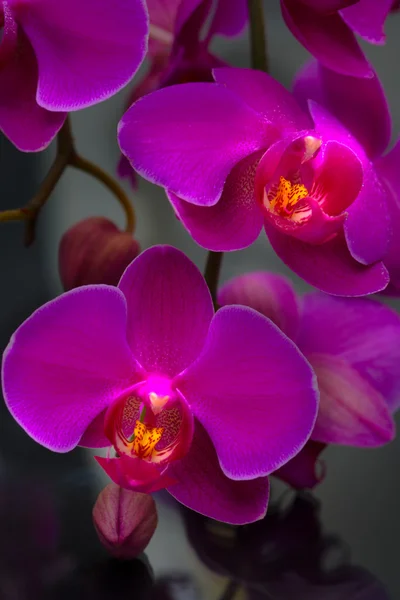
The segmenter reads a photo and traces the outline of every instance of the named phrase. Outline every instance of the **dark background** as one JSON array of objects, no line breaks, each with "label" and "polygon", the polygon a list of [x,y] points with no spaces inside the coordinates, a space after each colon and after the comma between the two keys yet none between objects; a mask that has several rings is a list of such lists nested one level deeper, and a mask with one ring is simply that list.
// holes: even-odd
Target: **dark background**
[{"label": "dark background", "polygon": [[[40,506],[47,515],[54,513],[58,531],[53,552],[57,559],[49,585],[58,578],[71,578],[82,565],[91,572],[84,580],[96,581],[105,570],[95,570],[96,561],[105,559],[91,525],[91,509],[98,492],[107,482],[95,465],[90,452],[79,449],[66,456],[55,455],[33,443],[12,420],[2,403],[0,410],[0,600],[16,600],[34,597],[34,586],[22,584],[29,560],[40,545],[31,529],[32,521],[41,523]],[[314,495],[321,501],[321,516],[325,530],[341,537],[349,551],[353,563],[369,570],[385,584],[390,595],[345,595],[340,590],[329,596],[308,593],[304,598],[353,598],[369,600],[400,597],[399,551],[400,547],[400,439],[383,448],[372,450],[330,447],[324,455],[329,469],[326,479]],[[117,204],[99,184],[85,175],[71,171],[65,175],[40,218],[36,242],[29,250],[23,247],[23,226],[17,223],[3,224],[0,230],[0,261],[1,283],[0,306],[0,348],[4,348],[12,332],[37,307],[61,291],[57,270],[57,248],[61,233],[80,218],[103,213],[123,226],[123,217]],[[216,598],[225,586],[224,580],[199,562],[187,541],[180,513],[173,504],[160,501],[160,525],[147,553],[156,577],[176,572],[190,574],[196,581],[205,598]],[[201,268],[204,264],[205,252],[196,246],[174,217],[162,191],[143,181],[133,199],[138,217],[137,235],[143,248],[156,243],[170,243],[184,250]],[[109,171],[114,172],[118,156],[115,132],[126,98],[125,91],[112,100],[73,116],[73,127],[80,152]],[[20,207],[33,195],[52,158],[54,147],[39,155],[28,155],[17,152],[6,139],[0,138],[1,209]],[[284,28],[277,0],[267,0],[266,6],[271,73],[288,87],[296,70],[308,55]],[[385,47],[365,47],[386,89],[393,116],[393,140],[400,132],[400,92],[399,37],[400,15],[395,15],[387,25],[388,42]],[[224,263],[222,280],[246,270],[266,269],[286,273],[302,291],[307,287],[285,268],[269,249],[265,237],[261,237],[250,249],[227,256]],[[239,41],[216,43],[216,52],[236,66],[248,66],[248,40],[245,34]],[[191,585],[184,581],[180,597],[196,597]],[[298,533],[305,546],[310,535],[307,530]],[[135,565],[132,569],[142,582],[142,567]],[[264,597],[292,598],[287,591],[282,596],[272,595]],[[43,563],[53,564],[47,554]],[[35,562],[33,572],[42,572]],[[14,557],[12,568],[9,563],[10,553]],[[15,569],[15,577],[7,577]],[[41,590],[37,597],[44,597]]]}]

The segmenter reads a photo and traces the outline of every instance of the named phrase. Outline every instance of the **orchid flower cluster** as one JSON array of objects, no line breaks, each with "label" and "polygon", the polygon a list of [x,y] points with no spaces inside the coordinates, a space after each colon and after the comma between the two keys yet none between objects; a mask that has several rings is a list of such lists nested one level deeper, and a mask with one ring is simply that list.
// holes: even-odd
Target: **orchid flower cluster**
[{"label": "orchid flower cluster", "polygon": [[[3,0],[1,7],[3,33],[0,46],[0,129],[20,151],[31,152],[43,150],[57,137],[56,160],[35,197],[24,208],[0,213],[0,221],[23,220],[31,242],[39,212],[67,167],[80,169],[106,184],[127,212],[126,232],[100,216],[77,223],[60,241],[59,264],[65,293],[36,310],[15,332],[2,358],[2,384],[5,401],[14,419],[38,443],[55,452],[69,452],[77,446],[109,449],[95,458],[131,507],[127,492],[150,494],[164,488],[182,504],[208,517],[236,525],[259,520],[267,513],[270,474],[298,489],[315,487],[326,474],[319,455],[329,443],[371,448],[388,443],[396,436],[393,415],[400,404],[400,316],[372,294],[400,296],[400,141],[390,148],[391,128],[389,111],[382,85],[357,40],[383,44],[385,21],[400,7],[392,0],[281,0],[282,17],[289,30],[313,57],[298,73],[290,92],[268,74],[261,0]],[[194,241],[209,252],[204,276],[180,250],[163,244],[142,251],[133,235],[135,216],[128,194],[114,178],[77,153],[67,114],[107,99],[131,81],[145,57],[149,69],[134,86],[116,133],[122,153],[117,172],[137,187],[139,175],[166,190],[166,200]],[[267,271],[243,273],[220,286],[219,271],[223,254],[249,247],[261,233],[285,265],[316,289],[300,297],[288,279]],[[211,44],[216,36],[233,39],[249,27],[253,60],[252,69],[234,68],[212,53]],[[106,519],[108,498],[114,506],[119,493],[116,487],[102,496],[96,526],[108,546]],[[135,501],[132,505],[151,508],[151,532],[155,528],[154,505]]]}]

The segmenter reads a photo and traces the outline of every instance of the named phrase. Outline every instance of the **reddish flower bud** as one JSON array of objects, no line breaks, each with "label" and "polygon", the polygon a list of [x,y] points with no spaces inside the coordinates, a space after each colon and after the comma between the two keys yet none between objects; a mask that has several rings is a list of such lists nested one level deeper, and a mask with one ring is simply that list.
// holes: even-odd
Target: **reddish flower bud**
[{"label": "reddish flower bud", "polygon": [[139,244],[130,233],[120,231],[114,223],[103,217],[94,217],[83,220],[67,231],[62,238],[59,249],[59,272],[65,291],[79,286],[91,284],[102,284],[117,285],[125,269],[140,252]]},{"label": "reddish flower bud", "polygon": [[154,534],[158,520],[155,502],[150,495],[130,491],[122,488],[112,482],[99,494],[93,510],[93,522],[101,543],[113,556],[123,559],[131,559],[143,552]]}]

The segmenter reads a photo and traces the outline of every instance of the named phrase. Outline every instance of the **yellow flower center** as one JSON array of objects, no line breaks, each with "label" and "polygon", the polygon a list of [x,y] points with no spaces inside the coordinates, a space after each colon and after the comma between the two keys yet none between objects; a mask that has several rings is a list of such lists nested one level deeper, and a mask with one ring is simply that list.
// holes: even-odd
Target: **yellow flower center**
[{"label": "yellow flower center", "polygon": [[267,197],[268,208],[274,212],[274,213],[284,217],[291,217],[296,206],[300,200],[310,195],[304,184],[300,183],[293,184],[282,176],[280,176],[279,183],[270,190]]},{"label": "yellow flower center", "polygon": [[157,452],[154,448],[160,440],[165,428],[149,427],[137,419],[135,426],[132,443],[133,452],[137,455],[138,458],[147,459],[151,459]]}]

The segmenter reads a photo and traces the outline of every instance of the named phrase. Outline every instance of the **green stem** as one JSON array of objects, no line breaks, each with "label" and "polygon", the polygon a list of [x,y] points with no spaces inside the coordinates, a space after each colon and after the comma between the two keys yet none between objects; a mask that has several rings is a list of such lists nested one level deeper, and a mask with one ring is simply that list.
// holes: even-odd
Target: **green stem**
[{"label": "green stem", "polygon": [[222,252],[214,252],[210,251],[208,254],[207,259],[204,276],[206,282],[209,288],[214,305],[215,309],[218,310],[217,297],[218,282],[224,253]]},{"label": "green stem", "polygon": [[135,213],[127,195],[117,181],[95,164],[78,155],[75,148],[69,116],[57,135],[57,153],[54,161],[35,196],[22,208],[2,211],[0,213],[0,222],[15,221],[26,221],[25,243],[28,247],[34,241],[36,224],[40,212],[55,188],[67,167],[72,166],[89,174],[104,184],[113,194],[124,209],[126,217],[126,232],[133,233],[135,226]]},{"label": "green stem", "polygon": [[268,58],[266,48],[267,48],[265,24],[264,19],[263,0],[248,0],[248,5],[250,28],[251,60],[252,68],[267,72],[269,71]]}]

